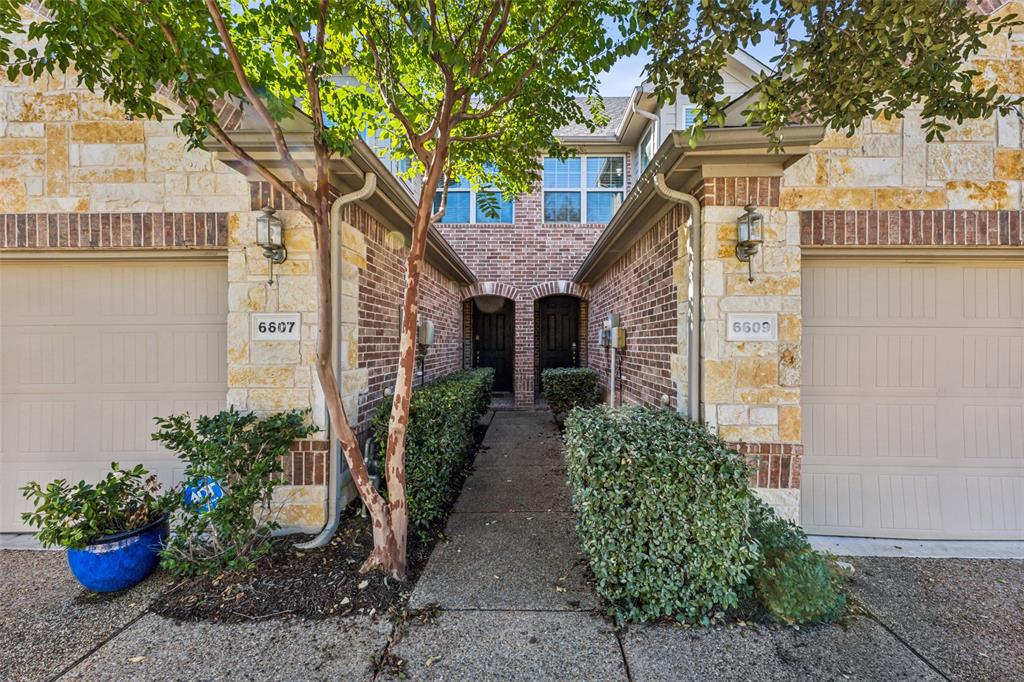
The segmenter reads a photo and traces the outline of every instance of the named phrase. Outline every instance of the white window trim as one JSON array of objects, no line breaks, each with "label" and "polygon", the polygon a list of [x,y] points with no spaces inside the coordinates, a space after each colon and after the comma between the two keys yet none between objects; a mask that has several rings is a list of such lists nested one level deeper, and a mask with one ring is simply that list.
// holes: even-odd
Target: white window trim
[{"label": "white window trim", "polygon": [[[659,127],[660,119],[658,120],[650,120],[641,135],[640,140],[637,146],[637,176],[641,174],[646,167],[652,161],[660,146],[660,135]],[[646,164],[641,164],[643,153],[644,140],[647,136],[650,131],[654,142],[651,155]]]},{"label": "white window trim", "polygon": [[[514,224],[516,215],[516,199],[511,199],[512,216],[510,221],[477,221],[477,196],[478,192],[487,193],[495,192],[500,194],[500,191],[496,189],[487,189],[475,190],[471,188],[448,188],[449,195],[456,193],[467,193],[470,195],[469,210],[469,221],[448,222],[446,223],[443,218],[437,224],[456,224],[503,225]],[[440,188],[437,192],[442,192]]]},{"label": "white window trim", "polygon": [[[541,216],[543,224],[557,224],[580,225],[592,224],[587,219],[587,196],[589,192],[600,193],[609,193],[620,192],[624,201],[626,193],[626,176],[627,162],[625,154],[615,153],[596,153],[592,154],[581,154],[570,158],[579,158],[581,162],[580,186],[575,188],[548,188],[543,186],[543,176],[541,182]],[[586,188],[586,162],[587,158],[621,158],[623,162],[623,185],[618,188]],[[547,221],[544,217],[545,194],[549,192],[559,192],[564,193],[579,192],[581,196],[580,221]],[[542,160],[542,165],[544,160],[554,157],[545,156]]]}]

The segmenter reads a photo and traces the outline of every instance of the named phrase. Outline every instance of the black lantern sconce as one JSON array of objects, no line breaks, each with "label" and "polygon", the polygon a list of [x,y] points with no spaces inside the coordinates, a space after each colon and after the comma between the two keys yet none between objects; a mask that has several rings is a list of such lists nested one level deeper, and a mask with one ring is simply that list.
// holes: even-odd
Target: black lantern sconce
[{"label": "black lantern sconce", "polygon": [[269,262],[270,271],[268,284],[273,284],[273,266],[284,262],[287,257],[287,250],[284,244],[284,231],[283,222],[275,214],[275,209],[268,207],[264,207],[261,214],[257,219],[257,229],[256,240],[258,245],[263,248],[263,255]]},{"label": "black lantern sconce", "polygon": [[737,219],[737,235],[736,256],[739,261],[748,263],[748,281],[753,283],[752,264],[752,257],[757,254],[760,246],[763,242],[763,216],[756,211],[756,205],[751,203],[744,207],[744,213]]}]

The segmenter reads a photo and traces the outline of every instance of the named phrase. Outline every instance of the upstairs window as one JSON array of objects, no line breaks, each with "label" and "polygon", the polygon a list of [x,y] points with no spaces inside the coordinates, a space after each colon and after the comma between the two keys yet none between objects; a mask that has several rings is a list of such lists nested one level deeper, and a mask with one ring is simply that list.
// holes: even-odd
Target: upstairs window
[{"label": "upstairs window", "polygon": [[548,157],[544,159],[543,197],[545,222],[578,223],[607,223],[622,203],[625,179],[625,161],[623,156],[595,156],[588,155],[562,160]]},{"label": "upstairs window", "polygon": [[650,162],[657,150],[657,122],[651,121],[647,127],[640,141],[638,149],[638,174],[644,170]]},{"label": "upstairs window", "polygon": [[694,106],[688,106],[684,108],[684,129],[689,130],[700,116],[699,108]]},{"label": "upstairs window", "polygon": [[[439,222],[443,224],[462,223],[512,223],[514,219],[513,201],[504,199],[500,192],[491,187],[486,187],[474,191],[467,180],[452,180],[449,184],[446,212]],[[434,211],[440,208],[444,190],[437,190],[434,201]]]}]

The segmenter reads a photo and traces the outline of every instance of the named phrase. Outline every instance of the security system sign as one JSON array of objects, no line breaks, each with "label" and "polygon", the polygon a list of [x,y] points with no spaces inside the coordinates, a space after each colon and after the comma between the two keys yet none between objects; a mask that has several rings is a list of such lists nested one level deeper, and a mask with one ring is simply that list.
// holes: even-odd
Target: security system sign
[{"label": "security system sign", "polygon": [[252,314],[252,340],[257,341],[279,341],[300,340],[301,321],[299,313],[278,313],[274,314]]},{"label": "security system sign", "polygon": [[777,322],[777,315],[770,313],[729,313],[727,317],[727,326],[726,341],[776,341],[778,337]]}]

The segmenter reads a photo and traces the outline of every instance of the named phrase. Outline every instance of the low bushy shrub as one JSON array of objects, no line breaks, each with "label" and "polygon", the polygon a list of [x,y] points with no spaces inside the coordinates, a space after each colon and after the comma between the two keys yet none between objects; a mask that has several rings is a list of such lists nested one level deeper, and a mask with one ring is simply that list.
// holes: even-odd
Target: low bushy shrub
[{"label": "low bushy shrub", "polygon": [[[413,392],[406,438],[405,471],[409,519],[411,527],[423,531],[442,515],[455,478],[465,463],[473,444],[474,430],[478,419],[490,403],[494,372],[490,367],[456,372],[416,388]],[[381,403],[373,419],[373,436],[378,471],[383,471],[392,401],[386,398]]]},{"label": "low bushy shrub", "polygon": [[833,622],[845,612],[846,601],[841,589],[843,576],[832,557],[814,550],[810,545],[803,531],[797,525],[780,517],[767,505],[757,501],[751,513],[751,534],[758,544],[761,557],[756,566],[752,578],[755,597],[772,619],[785,624],[800,624],[812,622]]},{"label": "low bushy shrub", "polygon": [[553,368],[542,371],[542,389],[544,398],[558,424],[562,426],[569,412],[576,407],[589,408],[598,404],[600,397],[598,375],[594,370],[586,368]]},{"label": "low bushy shrub", "polygon": [[287,483],[279,476],[283,471],[281,459],[295,440],[308,436],[314,429],[308,422],[308,411],[292,411],[261,418],[252,413],[243,413],[232,409],[213,416],[202,416],[194,420],[187,414],[155,419],[159,429],[152,437],[175,453],[186,464],[184,485],[197,489],[215,483],[224,494],[214,505],[207,500],[183,502],[172,518],[173,532],[161,553],[163,566],[178,575],[215,575],[222,572],[248,570],[271,549],[271,534],[278,526],[271,500],[274,488]]},{"label": "low bushy shrub", "polygon": [[81,549],[103,537],[141,528],[157,520],[173,507],[173,497],[167,493],[161,494],[155,477],[140,464],[131,469],[122,469],[118,462],[112,462],[110,471],[104,479],[93,485],[81,481],[72,485],[65,479],[54,480],[43,487],[38,482],[30,482],[19,490],[35,507],[34,511],[22,513],[22,520],[28,525],[39,528],[36,537],[44,547],[58,546],[73,549]]},{"label": "low bushy shrub", "polygon": [[748,468],[743,458],[701,425],[666,410],[600,407],[573,411],[566,420],[565,445],[569,480],[581,544],[597,580],[598,589],[611,605],[612,614],[621,622],[670,617],[689,622],[706,623],[734,607],[749,590],[750,576],[758,560],[757,546],[748,533],[753,494],[748,487]]}]

